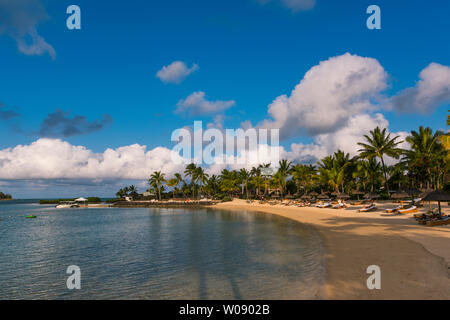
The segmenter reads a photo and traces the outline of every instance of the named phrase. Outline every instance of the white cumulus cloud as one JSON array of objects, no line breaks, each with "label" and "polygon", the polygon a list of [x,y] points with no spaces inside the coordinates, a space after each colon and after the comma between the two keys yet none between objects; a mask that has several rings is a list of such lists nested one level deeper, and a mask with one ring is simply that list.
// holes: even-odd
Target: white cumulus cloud
[{"label": "white cumulus cloud", "polygon": [[188,76],[198,69],[198,65],[194,64],[190,69],[183,61],[175,61],[167,66],[163,66],[163,68],[157,72],[156,76],[165,83],[171,83],[178,84],[185,80],[187,76]]},{"label": "white cumulus cloud", "polygon": [[192,115],[201,115],[219,113],[226,110],[231,107],[235,105],[235,100],[225,101],[218,100],[216,101],[211,101],[207,100],[204,92],[200,91],[193,93],[186,98],[179,101],[177,105],[176,113],[188,113]]},{"label": "white cumulus cloud", "polygon": [[0,150],[0,179],[6,180],[19,179],[138,179],[147,179],[152,171],[162,171],[169,175],[183,168],[175,163],[171,159],[176,159],[177,155],[172,158],[172,150],[163,147],[159,147],[149,150],[144,146],[136,144],[115,149],[109,148],[102,153],[96,153],[83,146],[75,146],[59,139],[42,138],[28,145],[19,145],[15,147]]},{"label": "white cumulus cloud", "polygon": [[432,63],[420,72],[420,76],[419,74],[420,79],[415,86],[404,90],[397,95],[392,100],[392,107],[399,112],[410,113],[430,114],[439,106],[446,103],[450,103],[450,67],[436,63]]},{"label": "white cumulus cloud", "polygon": [[387,86],[387,74],[383,68],[376,59],[357,56],[347,53],[340,56],[330,58],[311,68],[289,96],[285,95],[280,96],[269,106],[268,111],[272,119],[265,120],[258,126],[268,128],[279,128],[281,139],[293,137],[302,134],[316,135],[334,132],[347,125],[353,115],[376,110],[378,106],[372,102],[378,99],[381,93]]}]

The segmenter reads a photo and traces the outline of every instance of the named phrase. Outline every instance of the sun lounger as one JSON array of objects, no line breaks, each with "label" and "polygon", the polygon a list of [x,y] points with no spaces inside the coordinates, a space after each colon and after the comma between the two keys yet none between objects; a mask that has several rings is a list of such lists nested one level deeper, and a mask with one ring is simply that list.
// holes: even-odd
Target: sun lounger
[{"label": "sun lounger", "polygon": [[403,209],[399,209],[398,212],[398,213],[403,214],[414,213],[418,212],[417,207],[415,206],[414,206],[407,208]]},{"label": "sun lounger", "polygon": [[405,206],[401,205],[399,206],[398,206],[394,208],[390,209],[386,209],[385,212],[388,213],[395,213],[399,211],[397,210],[404,209],[404,207]]},{"label": "sun lounger", "polygon": [[367,212],[374,211],[378,208],[373,204],[362,208],[357,211],[361,212]]},{"label": "sun lounger", "polygon": [[332,204],[328,202],[327,203],[319,204],[316,205],[316,207],[321,208],[327,208],[332,206]]},{"label": "sun lounger", "polygon": [[450,217],[447,216],[440,219],[433,219],[426,221],[426,225],[429,226],[435,226],[446,225],[450,224]]},{"label": "sun lounger", "polygon": [[347,207],[340,199],[333,207],[333,209],[342,209]]}]

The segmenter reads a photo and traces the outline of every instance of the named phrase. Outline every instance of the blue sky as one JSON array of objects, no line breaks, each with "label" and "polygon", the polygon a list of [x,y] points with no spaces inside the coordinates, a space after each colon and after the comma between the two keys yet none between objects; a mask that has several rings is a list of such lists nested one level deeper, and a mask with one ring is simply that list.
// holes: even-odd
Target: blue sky
[{"label": "blue sky", "polygon": [[[95,153],[133,144],[145,145],[150,149],[160,146],[171,147],[170,134],[174,129],[193,124],[194,119],[212,123],[215,114],[193,116],[175,113],[178,102],[195,92],[204,92],[209,101],[235,101],[234,105],[223,113],[225,128],[237,128],[246,120],[255,125],[268,118],[268,107],[279,95],[289,94],[300,82],[307,71],[321,62],[346,53],[376,59],[388,75],[388,88],[381,93],[387,97],[395,96],[404,89],[414,87],[421,72],[432,62],[445,66],[450,66],[449,18],[450,3],[438,0],[422,1],[342,1],[318,0],[310,10],[293,11],[280,0],[273,0],[263,4],[259,0],[129,1],[39,0],[49,19],[39,19],[35,26],[38,33],[56,52],[54,60],[49,54],[26,54],[20,51],[14,37],[0,28],[0,103],[20,115],[6,121],[0,120],[0,150],[29,144],[45,136],[40,131],[43,120],[60,108],[70,118],[77,116],[86,117],[81,122],[88,124],[97,121],[101,128],[70,136],[54,134],[50,138],[60,138],[72,145],[83,146]],[[408,113],[382,109],[382,113],[392,132],[409,131],[421,125],[444,130],[448,99],[438,105],[425,113]],[[196,63],[199,68],[178,84],[165,83],[155,76],[157,71],[175,61],[183,61],[189,67]],[[76,3],[82,12],[82,30],[66,29],[66,7]],[[366,9],[371,3],[381,7],[382,30],[366,29]],[[308,143],[314,140],[314,136],[299,134],[281,142],[288,149],[291,143]],[[5,179],[3,184],[24,196],[33,195],[40,191],[18,191],[19,179]],[[105,114],[113,120],[103,123]]]}]

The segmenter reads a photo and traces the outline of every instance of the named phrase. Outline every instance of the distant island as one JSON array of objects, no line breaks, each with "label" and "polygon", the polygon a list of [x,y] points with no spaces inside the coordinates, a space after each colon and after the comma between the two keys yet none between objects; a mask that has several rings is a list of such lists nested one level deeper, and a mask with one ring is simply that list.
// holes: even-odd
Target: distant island
[{"label": "distant island", "polygon": [[12,200],[12,196],[9,194],[5,194],[2,192],[0,192],[0,201],[3,200]]}]

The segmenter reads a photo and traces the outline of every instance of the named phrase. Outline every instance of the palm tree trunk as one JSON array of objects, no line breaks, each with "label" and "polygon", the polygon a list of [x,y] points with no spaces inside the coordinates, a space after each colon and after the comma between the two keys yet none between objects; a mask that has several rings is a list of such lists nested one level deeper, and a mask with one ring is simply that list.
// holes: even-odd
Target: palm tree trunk
[{"label": "palm tree trunk", "polygon": [[385,181],[385,186],[389,199],[390,197],[389,186],[388,182],[386,169],[384,161],[383,156],[379,157],[381,158],[382,165]]}]

